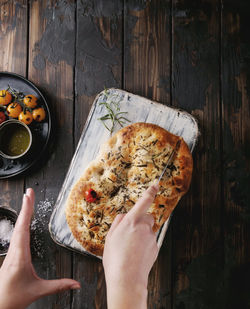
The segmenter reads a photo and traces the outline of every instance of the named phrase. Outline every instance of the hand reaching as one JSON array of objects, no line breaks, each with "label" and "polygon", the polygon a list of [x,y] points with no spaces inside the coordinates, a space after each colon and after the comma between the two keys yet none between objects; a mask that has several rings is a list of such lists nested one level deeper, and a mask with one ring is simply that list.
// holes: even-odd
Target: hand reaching
[{"label": "hand reaching", "polygon": [[49,280],[45,280],[38,277],[31,262],[30,243],[30,224],[33,213],[35,196],[33,189],[28,189],[23,198],[23,202],[21,211],[16,223],[11,240],[9,249],[6,257],[0,270],[0,309],[21,309],[26,307],[40,297],[64,291],[70,289],[80,289],[80,283],[71,279]]},{"label": "hand reaching", "polygon": [[117,215],[106,238],[103,261],[107,286],[108,306],[109,309],[137,308],[138,309],[147,307],[147,285],[149,273],[158,254],[158,248],[156,240],[156,236],[152,229],[154,222],[153,216],[146,212],[153,202],[158,189],[158,185],[151,185],[142,197],[126,215]]}]

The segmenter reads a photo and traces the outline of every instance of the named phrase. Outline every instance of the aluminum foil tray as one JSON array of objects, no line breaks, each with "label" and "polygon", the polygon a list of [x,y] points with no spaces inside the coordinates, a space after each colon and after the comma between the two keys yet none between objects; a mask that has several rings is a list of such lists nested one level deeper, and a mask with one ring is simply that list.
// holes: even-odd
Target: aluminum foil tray
[{"label": "aluminum foil tray", "polygon": [[[85,250],[75,239],[67,225],[65,213],[66,201],[71,189],[80,177],[87,166],[97,155],[101,144],[110,138],[110,133],[104,127],[99,118],[105,115],[105,106],[98,104],[106,100],[118,102],[120,106],[121,111],[127,112],[126,116],[132,123],[141,122],[154,123],[164,128],[174,134],[183,137],[192,152],[196,144],[199,132],[197,123],[194,117],[186,112],[178,109],[173,108],[127,92],[119,89],[110,88],[98,94],[94,101],[84,128],[61,190],[57,199],[55,207],[50,219],[49,230],[52,238],[57,244],[80,253],[93,255]],[[159,247],[161,246],[170,222],[170,217],[158,232],[157,239]],[[121,127],[116,127],[114,132],[118,131]]]}]

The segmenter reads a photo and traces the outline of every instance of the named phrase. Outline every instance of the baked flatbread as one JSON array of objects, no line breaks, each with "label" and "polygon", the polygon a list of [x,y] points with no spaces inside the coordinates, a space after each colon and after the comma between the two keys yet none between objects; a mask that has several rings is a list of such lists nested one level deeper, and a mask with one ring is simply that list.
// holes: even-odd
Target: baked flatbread
[{"label": "baked flatbread", "polygon": [[[87,167],[79,181],[75,184],[68,197],[66,208],[66,216],[68,224],[76,240],[88,251],[96,255],[102,256],[106,236],[113,221],[117,214],[122,213],[127,213],[141,196],[144,191],[159,177],[165,166],[171,153],[179,140],[181,140],[179,148],[170,167],[166,172],[160,182],[160,188],[153,204],[149,209],[149,213],[153,215],[155,222],[153,229],[156,232],[169,217],[182,195],[188,190],[191,179],[193,164],[191,153],[183,139],[170,133],[164,129],[156,125],[147,123],[134,123],[120,130],[101,147],[98,157]],[[97,194],[95,200],[91,202],[86,202],[86,194],[92,189]]]}]

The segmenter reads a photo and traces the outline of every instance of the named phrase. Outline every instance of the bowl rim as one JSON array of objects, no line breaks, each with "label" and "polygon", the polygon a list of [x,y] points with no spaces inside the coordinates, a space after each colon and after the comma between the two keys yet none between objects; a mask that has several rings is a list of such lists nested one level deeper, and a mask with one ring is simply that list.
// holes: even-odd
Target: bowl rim
[{"label": "bowl rim", "polygon": [[17,218],[18,215],[16,210],[8,206],[2,205],[0,205],[0,212],[2,209],[5,210],[12,212]]}]

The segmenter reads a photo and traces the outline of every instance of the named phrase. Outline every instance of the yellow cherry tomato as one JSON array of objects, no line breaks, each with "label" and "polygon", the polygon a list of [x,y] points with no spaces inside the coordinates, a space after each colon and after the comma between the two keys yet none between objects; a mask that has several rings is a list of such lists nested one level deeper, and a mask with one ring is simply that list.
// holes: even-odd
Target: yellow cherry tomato
[{"label": "yellow cherry tomato", "polygon": [[35,108],[37,105],[37,98],[33,95],[27,95],[25,96],[23,101],[26,106],[30,108]]},{"label": "yellow cherry tomato", "polygon": [[12,97],[11,93],[5,90],[1,90],[0,93],[0,105],[6,105],[10,103],[12,99]]},{"label": "yellow cherry tomato", "polygon": [[32,115],[29,111],[25,110],[27,111],[22,111],[19,115],[18,119],[24,123],[28,125],[33,121],[33,119]]},{"label": "yellow cherry tomato", "polygon": [[41,106],[40,108],[34,109],[32,113],[33,119],[39,122],[43,121],[45,119],[46,115],[45,111]]},{"label": "yellow cherry tomato", "polygon": [[16,102],[12,102],[14,103],[9,104],[7,108],[7,112],[8,116],[12,117],[13,118],[18,118],[19,114],[22,112],[22,108],[21,105]]}]

